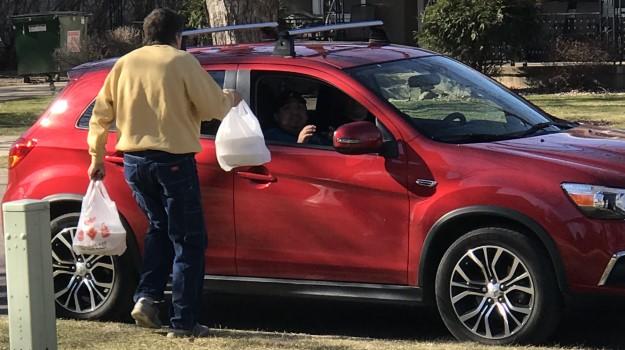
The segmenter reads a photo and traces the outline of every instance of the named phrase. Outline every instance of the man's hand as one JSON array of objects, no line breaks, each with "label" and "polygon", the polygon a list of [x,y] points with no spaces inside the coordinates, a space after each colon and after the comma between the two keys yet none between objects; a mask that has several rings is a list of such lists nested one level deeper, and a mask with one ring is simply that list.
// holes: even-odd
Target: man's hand
[{"label": "man's hand", "polygon": [[242,96],[235,90],[231,89],[225,89],[223,90],[226,94],[230,95],[233,101],[233,106],[235,106],[239,104],[242,100]]},{"label": "man's hand", "polygon": [[300,131],[297,143],[307,143],[309,139],[313,136],[316,131],[316,126],[314,125],[307,125]]},{"label": "man's hand", "polygon": [[101,180],[104,178],[105,174],[105,168],[103,163],[97,163],[93,161],[92,161],[88,171],[89,178],[92,180]]}]

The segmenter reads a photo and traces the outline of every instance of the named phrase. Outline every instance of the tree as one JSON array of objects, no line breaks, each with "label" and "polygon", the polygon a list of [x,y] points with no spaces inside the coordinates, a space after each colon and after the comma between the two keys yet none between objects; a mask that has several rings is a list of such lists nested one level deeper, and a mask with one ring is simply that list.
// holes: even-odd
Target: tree
[{"label": "tree", "polygon": [[[280,2],[279,0],[206,0],[206,5],[209,15],[209,20],[211,27],[216,27],[228,25],[256,23],[260,22],[277,21]],[[220,45],[231,44],[242,42],[258,42],[261,38],[260,31],[233,31],[213,34],[213,43]]]},{"label": "tree", "polygon": [[439,0],[426,8],[423,17],[423,26],[417,35],[418,43],[425,47],[454,57],[486,73],[490,73],[497,63],[504,59],[513,60],[522,58],[524,49],[538,35],[539,29],[537,23],[536,0]]}]

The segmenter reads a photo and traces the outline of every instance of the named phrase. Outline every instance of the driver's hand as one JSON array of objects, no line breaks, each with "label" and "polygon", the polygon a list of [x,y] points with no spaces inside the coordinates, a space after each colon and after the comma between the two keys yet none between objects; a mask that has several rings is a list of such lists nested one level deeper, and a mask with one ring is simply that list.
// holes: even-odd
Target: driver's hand
[{"label": "driver's hand", "polygon": [[309,139],[313,136],[316,131],[316,126],[314,125],[307,125],[301,130],[299,134],[297,143],[307,143]]}]

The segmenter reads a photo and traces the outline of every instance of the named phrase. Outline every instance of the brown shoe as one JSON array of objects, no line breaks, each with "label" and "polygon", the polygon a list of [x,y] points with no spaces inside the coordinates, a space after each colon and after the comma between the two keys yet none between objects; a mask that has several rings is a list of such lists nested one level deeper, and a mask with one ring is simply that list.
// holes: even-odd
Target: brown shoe
[{"label": "brown shoe", "polygon": [[142,297],[136,303],[131,313],[132,318],[134,319],[136,324],[141,327],[148,328],[161,328],[162,324],[159,318],[159,312],[158,308],[154,305],[154,301],[150,298]]}]

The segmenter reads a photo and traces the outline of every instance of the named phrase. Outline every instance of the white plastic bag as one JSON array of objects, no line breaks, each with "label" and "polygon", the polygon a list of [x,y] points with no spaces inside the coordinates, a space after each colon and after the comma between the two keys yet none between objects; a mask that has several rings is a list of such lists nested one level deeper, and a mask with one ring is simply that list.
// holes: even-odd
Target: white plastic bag
[{"label": "white plastic bag", "polygon": [[270,152],[266,146],[264,138],[259,122],[245,101],[241,101],[238,105],[234,106],[225,117],[219,127],[215,138],[217,160],[221,168],[226,171],[229,171],[236,167],[261,165],[267,163],[271,160]]},{"label": "white plastic bag", "polygon": [[74,252],[78,254],[99,255],[122,255],[126,249],[126,232],[121,221],[115,204],[110,198],[102,182],[92,180],[83,199],[81,213],[79,218],[78,227],[74,236],[72,244]]}]

